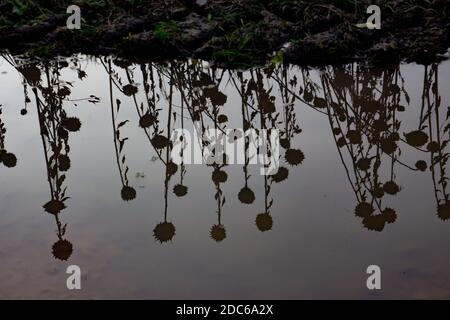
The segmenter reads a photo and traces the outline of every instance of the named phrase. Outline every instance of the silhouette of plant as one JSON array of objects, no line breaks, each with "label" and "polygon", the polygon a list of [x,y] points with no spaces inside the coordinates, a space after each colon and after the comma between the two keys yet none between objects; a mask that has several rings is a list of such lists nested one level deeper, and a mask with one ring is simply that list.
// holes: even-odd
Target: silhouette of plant
[{"label": "silhouette of plant", "polygon": [[0,163],[4,165],[4,166],[8,168],[15,167],[17,163],[17,159],[15,155],[14,154],[7,151],[5,145],[6,131],[7,133],[6,127],[1,117],[2,117],[2,106],[0,103]]}]

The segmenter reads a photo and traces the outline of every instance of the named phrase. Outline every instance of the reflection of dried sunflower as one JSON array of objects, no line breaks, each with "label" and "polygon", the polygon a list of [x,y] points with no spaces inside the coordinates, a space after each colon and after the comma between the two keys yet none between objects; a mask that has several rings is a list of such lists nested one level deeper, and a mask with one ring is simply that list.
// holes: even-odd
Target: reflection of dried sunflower
[{"label": "reflection of dried sunflower", "polygon": [[258,229],[263,232],[271,230],[273,225],[273,220],[270,214],[268,213],[261,213],[257,215],[256,220],[256,224]]},{"label": "reflection of dried sunflower", "polygon": [[289,139],[283,138],[281,140],[280,138],[280,142],[281,148],[282,146],[285,150],[286,149],[290,148],[290,143]]},{"label": "reflection of dried sunflower", "polygon": [[385,208],[382,213],[383,218],[384,218],[387,223],[392,223],[396,221],[397,217],[397,215],[394,209],[390,208]]},{"label": "reflection of dried sunflower", "polygon": [[58,200],[52,200],[48,202],[42,207],[44,208],[46,212],[56,215],[57,214],[61,211],[66,208],[65,204],[62,201]]},{"label": "reflection of dried sunflower", "polygon": [[217,224],[212,227],[210,231],[210,235],[215,241],[219,242],[223,241],[226,237],[226,231],[224,226],[220,224]]},{"label": "reflection of dried sunflower", "polygon": [[373,195],[377,198],[382,198],[384,195],[384,191],[382,187],[378,185],[379,186],[374,187],[374,188],[372,192]]},{"label": "reflection of dried sunflower", "polygon": [[69,241],[65,240],[59,240],[53,244],[52,249],[53,256],[57,259],[65,261],[67,261],[71,255],[73,251],[73,247],[71,243]]},{"label": "reflection of dried sunflower", "polygon": [[228,121],[228,117],[224,114],[220,114],[217,118],[218,123],[224,123]]},{"label": "reflection of dried sunflower", "polygon": [[222,170],[218,169],[215,169],[212,174],[212,179],[215,184],[218,184],[223,183],[227,181],[227,177],[228,177],[226,172]]},{"label": "reflection of dried sunflower", "polygon": [[68,118],[64,118],[61,122],[61,125],[66,129],[71,132],[75,132],[80,130],[81,124],[80,120],[78,118],[72,117],[66,117]]},{"label": "reflection of dried sunflower", "polygon": [[313,102],[314,107],[317,108],[322,109],[327,107],[327,104],[325,99],[321,98],[316,96]]},{"label": "reflection of dried sunflower", "polygon": [[287,168],[283,167],[279,167],[277,173],[271,176],[272,180],[277,183],[281,182],[287,179],[289,174],[289,170]]},{"label": "reflection of dried sunflower", "polygon": [[169,162],[167,165],[167,171],[166,171],[169,176],[170,174],[170,176],[176,173],[178,169],[178,165],[173,162]]},{"label": "reflection of dried sunflower", "polygon": [[337,141],[337,146],[340,148],[344,147],[346,144],[346,139],[344,137],[340,137]]},{"label": "reflection of dried sunflower", "polygon": [[386,131],[389,129],[389,125],[387,124],[385,120],[381,119],[376,119],[378,120],[374,120],[373,125],[372,125],[375,130],[379,132]]},{"label": "reflection of dried sunflower", "polygon": [[224,105],[227,101],[227,96],[223,93],[219,91],[216,87],[212,88],[206,88],[204,91],[205,95],[209,98],[210,98],[211,102],[214,106],[219,106]]},{"label": "reflection of dried sunflower", "polygon": [[171,240],[175,234],[175,227],[172,223],[168,222],[161,222],[154,228],[153,232],[155,239],[161,243],[170,241]]},{"label": "reflection of dried sunflower", "polygon": [[372,214],[374,210],[372,205],[366,202],[360,202],[355,208],[355,215],[363,218],[368,216]]},{"label": "reflection of dried sunflower", "polygon": [[147,113],[140,118],[139,123],[140,127],[143,128],[147,128],[154,124],[155,120],[156,122],[156,118],[154,115]]},{"label": "reflection of dried sunflower", "polygon": [[61,87],[58,91],[58,95],[59,97],[63,98],[70,95],[71,93],[70,89],[66,86]]},{"label": "reflection of dried sunflower", "polygon": [[385,221],[384,217],[380,214],[376,214],[378,215],[370,215],[364,218],[363,220],[363,224],[368,230],[377,231],[379,232],[383,230],[385,225]]},{"label": "reflection of dried sunflower", "polygon": [[138,91],[137,87],[133,85],[129,84],[128,84],[123,87],[123,91],[126,96],[131,96],[137,93]]},{"label": "reflection of dried sunflower", "polygon": [[178,184],[174,186],[173,191],[178,197],[182,197],[186,195],[188,191],[188,188],[185,186],[181,184]]},{"label": "reflection of dried sunflower", "polygon": [[427,143],[428,139],[428,135],[425,133],[419,130],[418,130],[405,134],[405,136],[406,140],[408,144],[415,147],[419,147],[424,145]]},{"label": "reflection of dried sunflower", "polygon": [[66,171],[70,169],[71,163],[70,158],[66,155],[59,155],[58,160],[58,164],[59,170],[64,171]]},{"label": "reflection of dried sunflower", "polygon": [[334,128],[333,127],[333,131],[332,129],[334,135],[338,135],[342,132],[340,128],[338,127]]},{"label": "reflection of dried sunflower", "polygon": [[391,195],[393,195],[397,194],[400,190],[399,186],[393,181],[392,180],[387,182],[383,185],[383,190],[387,193]]},{"label": "reflection of dried sunflower", "polygon": [[355,130],[349,130],[347,133],[347,137],[352,144],[360,144],[362,142],[362,138],[360,132],[359,132]]},{"label": "reflection of dried sunflower", "polygon": [[303,153],[301,150],[297,149],[288,149],[285,154],[285,158],[288,163],[292,165],[297,165],[301,163],[304,159],[305,158]]},{"label": "reflection of dried sunflower", "polygon": [[443,220],[446,220],[450,219],[450,201],[448,200],[444,200],[446,201],[442,204],[439,204],[437,210],[438,217]]},{"label": "reflection of dried sunflower", "polygon": [[385,152],[387,154],[391,154],[395,152],[397,148],[397,145],[395,141],[391,139],[383,139],[381,142],[380,147],[384,153]]},{"label": "reflection of dried sunflower", "polygon": [[422,160],[418,160],[420,161],[417,161],[415,165],[418,170],[422,171],[426,171],[427,167],[427,165],[426,161]]},{"label": "reflection of dried sunflower", "polygon": [[132,200],[136,198],[136,191],[133,187],[127,186],[123,186],[122,190],[121,191],[121,196],[124,201],[128,201]]},{"label": "reflection of dried sunflower", "polygon": [[152,143],[156,149],[161,149],[165,148],[168,144],[169,142],[168,138],[162,135],[158,134],[156,134],[151,140]]},{"label": "reflection of dried sunflower", "polygon": [[249,188],[247,187],[243,187],[240,191],[238,195],[238,197],[241,202],[245,204],[249,204],[253,203],[255,199],[255,195],[253,191]]},{"label": "reflection of dried sunflower", "polygon": [[434,141],[431,141],[427,146],[427,150],[430,152],[438,152],[440,148],[438,143]]},{"label": "reflection of dried sunflower", "polygon": [[369,169],[370,168],[371,160],[367,158],[362,158],[357,161],[356,166],[361,170],[365,171]]},{"label": "reflection of dried sunflower", "polygon": [[0,162],[4,164],[4,166],[8,167],[9,168],[15,167],[17,163],[17,159],[15,155],[13,153],[3,152],[0,151]]}]

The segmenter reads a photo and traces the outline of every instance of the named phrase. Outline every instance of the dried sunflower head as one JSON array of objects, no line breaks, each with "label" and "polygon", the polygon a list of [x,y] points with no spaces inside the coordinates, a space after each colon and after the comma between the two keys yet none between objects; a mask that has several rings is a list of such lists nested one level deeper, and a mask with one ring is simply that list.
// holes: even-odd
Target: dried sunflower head
[{"label": "dried sunflower head", "polygon": [[373,213],[374,209],[372,205],[366,202],[360,202],[355,208],[355,215],[362,218],[369,216]]},{"label": "dried sunflower head", "polygon": [[147,128],[153,125],[157,119],[156,118],[154,115],[147,113],[140,118],[139,123],[140,127],[143,128]]},{"label": "dried sunflower head", "polygon": [[138,88],[135,86],[131,84],[128,84],[123,87],[123,91],[126,96],[131,96],[137,93],[138,92]]},{"label": "dried sunflower head", "polygon": [[245,204],[249,204],[253,203],[255,199],[255,195],[253,191],[249,188],[247,187],[243,187],[240,191],[238,195],[238,197],[241,202]]},{"label": "dried sunflower head", "polygon": [[278,183],[283,181],[287,179],[289,175],[289,171],[287,168],[283,167],[279,167],[278,172],[271,176],[271,177],[274,182]]},{"label": "dried sunflower head", "polygon": [[227,173],[224,171],[219,169],[215,169],[212,174],[212,179],[215,184],[218,184],[226,182],[228,177]]},{"label": "dried sunflower head", "polygon": [[422,160],[418,160],[420,161],[417,161],[415,165],[417,169],[423,172],[424,170],[425,172],[427,168],[427,164],[426,161]]},{"label": "dried sunflower head", "polygon": [[59,240],[53,244],[52,249],[52,253],[55,258],[63,261],[67,261],[70,257],[73,251],[73,247],[71,243],[69,241],[61,239]]},{"label": "dried sunflower head", "polygon": [[406,134],[405,133],[406,142],[410,145],[416,147],[420,147],[424,145],[428,142],[428,135],[422,131],[418,130],[410,132]]},{"label": "dried sunflower head", "polygon": [[392,180],[387,182],[383,184],[383,190],[387,193],[391,195],[393,195],[397,194],[400,190],[399,186],[393,181]]},{"label": "dried sunflower head", "polygon": [[167,162],[166,171],[169,176],[170,176],[174,175],[177,171],[178,169],[178,165],[173,162],[169,162],[168,164]]},{"label": "dried sunflower head", "polygon": [[273,226],[273,220],[270,214],[268,213],[261,213],[257,215],[256,220],[256,225],[258,229],[262,232],[271,230]]},{"label": "dried sunflower head", "polygon": [[81,127],[81,123],[79,119],[75,117],[66,117],[68,118],[64,118],[61,122],[61,126],[65,128],[67,130],[71,132],[75,132],[79,131]]},{"label": "dried sunflower head", "polygon": [[133,187],[127,186],[123,186],[123,187],[121,191],[121,196],[124,201],[130,201],[136,198],[136,191]]},{"label": "dried sunflower head", "polygon": [[302,163],[305,157],[302,151],[298,149],[288,149],[287,151],[286,149],[285,157],[286,161],[291,165],[298,165]]},{"label": "dried sunflower head", "polygon": [[58,167],[60,171],[65,171],[69,170],[71,165],[71,161],[69,157],[66,155],[59,155],[58,160]]},{"label": "dried sunflower head", "polygon": [[178,196],[178,197],[182,197],[186,195],[188,191],[188,188],[185,186],[181,184],[178,184],[174,186],[173,190],[174,194]]},{"label": "dried sunflower head", "polygon": [[66,208],[66,206],[62,201],[58,200],[50,200],[50,201],[46,203],[43,207],[45,210],[47,212],[54,215],[58,214],[60,212]]},{"label": "dried sunflower head", "polygon": [[384,228],[385,224],[385,219],[382,214],[378,214],[376,215],[370,215],[364,218],[363,220],[363,224],[368,230],[381,232]]},{"label": "dried sunflower head", "polygon": [[362,138],[361,133],[356,130],[349,130],[347,133],[347,137],[352,144],[360,144],[362,142]]},{"label": "dried sunflower head", "polygon": [[430,152],[438,152],[440,148],[439,144],[437,142],[433,141],[431,141],[427,146],[427,150]]},{"label": "dried sunflower head", "polygon": [[168,138],[162,135],[158,134],[156,134],[151,140],[151,142],[157,150],[158,149],[162,149],[168,146],[169,142]]},{"label": "dried sunflower head", "polygon": [[172,240],[175,234],[175,226],[170,222],[161,222],[154,228],[153,233],[155,239],[161,243],[167,242]]},{"label": "dried sunflower head", "polygon": [[224,114],[220,114],[217,119],[218,123],[224,123],[228,121],[228,117]]},{"label": "dried sunflower head", "polygon": [[17,163],[17,159],[15,155],[12,153],[7,152],[3,151],[2,153],[0,150],[0,162],[3,163],[4,166],[10,168],[15,167]]},{"label": "dried sunflower head", "polygon": [[210,235],[216,242],[220,242],[224,240],[226,237],[226,230],[224,226],[220,224],[217,224],[212,227],[210,231]]},{"label": "dried sunflower head", "polygon": [[397,215],[394,209],[390,208],[385,208],[382,213],[382,215],[387,223],[392,223],[396,221],[397,217]]},{"label": "dried sunflower head", "polygon": [[370,169],[371,161],[369,158],[362,158],[357,161],[356,165],[360,170],[365,171],[369,170]]},{"label": "dried sunflower head", "polygon": [[438,205],[437,212],[439,218],[443,220],[447,220],[450,219],[450,200],[445,200],[445,202],[441,204]]}]

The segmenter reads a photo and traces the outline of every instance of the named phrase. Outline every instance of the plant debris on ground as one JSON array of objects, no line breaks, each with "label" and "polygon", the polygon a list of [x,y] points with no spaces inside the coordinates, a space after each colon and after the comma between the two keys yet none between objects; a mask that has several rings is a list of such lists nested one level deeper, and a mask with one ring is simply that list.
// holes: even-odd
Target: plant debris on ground
[{"label": "plant debris on ground", "polygon": [[[341,63],[365,58],[374,63],[387,63],[405,61],[428,63],[437,59],[448,51],[450,39],[450,0],[331,0],[327,1],[277,0],[70,0],[46,0],[40,1],[18,0],[0,0],[0,49],[7,49],[13,54],[47,57],[77,53],[114,55],[136,59],[200,58],[230,67],[244,68],[265,63],[273,59],[290,63],[315,65]],[[360,28],[370,15],[366,13],[367,6],[377,4],[381,9],[381,29]],[[65,12],[72,3],[81,7],[81,29],[68,30],[66,20],[71,15]]]}]

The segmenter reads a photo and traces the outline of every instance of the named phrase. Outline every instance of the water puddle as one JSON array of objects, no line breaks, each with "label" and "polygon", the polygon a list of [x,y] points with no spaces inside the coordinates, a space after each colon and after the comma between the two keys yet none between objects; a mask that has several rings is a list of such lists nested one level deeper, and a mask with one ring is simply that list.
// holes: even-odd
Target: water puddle
[{"label": "water puddle", "polygon": [[[448,174],[450,115],[450,62],[426,66],[412,64],[372,68],[357,64],[310,69],[293,66],[274,66],[246,71],[217,69],[202,61],[133,64],[116,59],[79,56],[52,62],[28,63],[6,54],[0,58],[0,192],[0,296],[4,298],[297,298],[449,298],[450,283],[448,250],[450,209]],[[279,129],[279,167],[274,175],[261,175],[260,167],[245,156],[242,164],[175,164],[170,157],[175,145],[170,138],[174,129],[195,131],[238,129],[259,131]],[[83,271],[83,291],[73,292],[65,289],[66,266],[76,263]],[[372,292],[366,289],[366,267],[374,263],[383,271],[383,291]]]}]

